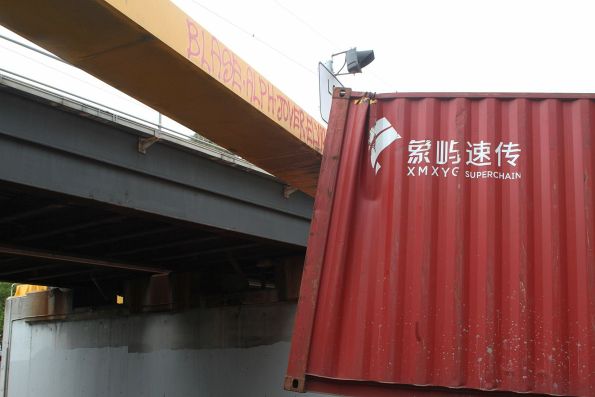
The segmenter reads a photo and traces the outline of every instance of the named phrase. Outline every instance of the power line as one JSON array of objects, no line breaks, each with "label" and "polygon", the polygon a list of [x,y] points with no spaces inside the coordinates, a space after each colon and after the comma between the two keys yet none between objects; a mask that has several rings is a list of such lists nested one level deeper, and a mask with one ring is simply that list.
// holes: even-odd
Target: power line
[{"label": "power line", "polygon": [[[85,80],[78,77],[63,70],[61,70],[47,63],[43,63],[38,59],[33,58],[25,54],[19,52],[12,48],[7,47],[3,45],[0,45],[4,49],[13,53],[19,56],[30,60],[52,70],[68,77],[76,80],[103,92],[112,96],[116,96],[123,93],[119,92],[113,92],[109,90],[90,81]],[[27,49],[32,50],[42,55],[47,56],[51,59],[59,58],[49,53],[45,53],[41,51],[35,49],[22,43],[9,39],[8,41],[23,47]],[[79,71],[80,70],[73,65],[67,62],[60,59],[56,59]],[[110,86],[109,87],[115,90],[117,90]],[[127,101],[131,98],[126,98]]]},{"label": "power line", "polygon": [[310,73],[316,75],[316,72],[311,69],[293,58],[289,56],[282,51],[266,42],[258,37],[253,33],[216,12],[195,0],[190,0],[195,4],[230,25],[247,35],[281,56]]},{"label": "power line", "polygon": [[[290,9],[284,5],[278,0],[273,0],[276,5],[292,16],[296,20],[333,46],[337,48],[339,44],[321,32],[294,12]],[[377,80],[386,85],[390,85],[390,83],[381,76],[376,73],[372,71],[371,73]]]},{"label": "power line", "polygon": [[329,38],[318,30],[313,26],[293,12],[293,11],[281,3],[277,0],[274,0],[275,3],[299,22],[308,28],[317,35],[325,40],[334,47],[338,47],[337,43]]},{"label": "power line", "polygon": [[49,52],[41,50],[27,44],[0,34],[0,39],[4,40],[23,47],[40,54],[50,58],[72,66],[71,64],[59,57]]}]

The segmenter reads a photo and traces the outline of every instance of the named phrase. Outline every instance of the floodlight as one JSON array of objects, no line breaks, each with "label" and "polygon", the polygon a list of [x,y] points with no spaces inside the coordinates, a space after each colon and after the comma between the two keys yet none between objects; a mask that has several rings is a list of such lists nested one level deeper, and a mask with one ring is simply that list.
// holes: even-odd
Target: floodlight
[{"label": "floodlight", "polygon": [[[348,50],[333,54],[332,53],[331,62],[334,57],[339,55],[344,54],[344,62],[342,67],[335,73],[333,72],[334,76],[350,74],[361,73],[363,68],[371,63],[375,59],[373,50],[358,51],[355,47]],[[347,72],[341,73],[341,72],[346,65],[347,67]]]},{"label": "floodlight", "polygon": [[345,55],[348,73],[361,73],[362,69],[369,64],[374,60],[374,51],[372,50],[358,51],[354,48],[347,51]]},{"label": "floodlight", "polygon": [[[336,53],[331,55],[331,59],[324,63],[319,63],[319,84],[320,106],[321,118],[328,123],[332,99],[333,90],[337,87],[343,87],[343,84],[338,80],[336,76],[350,74],[361,73],[363,68],[369,64],[374,60],[374,51],[370,50],[358,51],[354,48],[348,50]],[[342,54],[344,55],[344,60],[343,64],[339,70],[335,72],[333,66],[333,61],[335,57]],[[347,66],[347,72],[342,73],[340,72]]]}]

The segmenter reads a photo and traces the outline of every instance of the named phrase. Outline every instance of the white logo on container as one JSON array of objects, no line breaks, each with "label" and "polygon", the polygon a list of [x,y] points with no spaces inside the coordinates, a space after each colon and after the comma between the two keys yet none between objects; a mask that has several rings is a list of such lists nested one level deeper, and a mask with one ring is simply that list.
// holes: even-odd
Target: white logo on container
[{"label": "white logo on container", "polygon": [[384,117],[376,121],[375,125],[370,129],[369,134],[368,144],[370,151],[370,156],[371,164],[376,174],[377,174],[381,166],[378,160],[380,153],[396,140],[401,138],[401,137],[386,118]]}]

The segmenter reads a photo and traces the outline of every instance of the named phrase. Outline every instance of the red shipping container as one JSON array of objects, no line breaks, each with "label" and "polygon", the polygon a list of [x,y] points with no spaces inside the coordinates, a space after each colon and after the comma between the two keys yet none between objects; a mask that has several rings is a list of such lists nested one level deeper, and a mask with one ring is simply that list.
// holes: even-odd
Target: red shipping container
[{"label": "red shipping container", "polygon": [[317,194],[285,386],[287,390],[324,392],[355,396],[393,396],[482,395],[491,392],[595,396],[595,189],[595,94],[390,94],[373,96],[336,89]]}]

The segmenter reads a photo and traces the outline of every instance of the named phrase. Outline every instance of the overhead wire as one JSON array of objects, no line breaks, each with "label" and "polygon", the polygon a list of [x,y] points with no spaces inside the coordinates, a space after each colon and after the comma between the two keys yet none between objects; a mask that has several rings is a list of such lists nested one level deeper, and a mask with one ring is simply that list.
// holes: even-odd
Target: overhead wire
[{"label": "overhead wire", "polygon": [[[285,11],[290,15],[296,20],[309,29],[318,36],[326,41],[330,44],[335,47],[339,47],[339,44],[322,33],[317,29],[309,23],[302,18],[297,15],[296,13],[286,6],[282,4],[279,0],[273,0],[277,6]],[[371,70],[371,73],[376,79],[382,83],[390,86],[391,84],[381,76]]]},{"label": "overhead wire", "polygon": [[[101,84],[101,86],[90,81],[82,79],[64,70],[59,69],[38,59],[33,58],[14,49],[1,44],[0,47],[16,55],[30,60],[42,66],[83,83],[95,89],[97,89],[111,96],[116,96],[121,95],[124,97],[118,99],[126,101],[132,101],[136,104],[139,104],[148,110],[155,112],[161,116],[160,113],[126,94],[98,80],[94,76],[88,75],[94,80]],[[31,79],[14,72],[4,69],[0,69],[1,70],[23,79],[49,87],[55,90],[106,109],[143,122],[158,125],[159,129],[164,129],[174,133],[186,136],[184,133],[164,126],[160,122],[156,124],[153,122],[123,111],[78,95]],[[88,74],[76,66],[50,52],[9,37],[0,34],[0,39],[15,45],[29,50],[53,60],[58,61],[73,69]],[[180,126],[191,132],[195,135],[194,139],[210,142],[192,130],[176,122]],[[176,121],[168,118],[168,120]]]},{"label": "overhead wire", "polygon": [[[104,87],[91,81],[85,80],[63,70],[61,70],[49,64],[22,53],[12,48],[0,44],[0,47],[21,57],[25,58],[63,75],[78,81],[112,96],[119,95],[126,95],[125,100],[129,100],[132,99],[143,106],[146,106],[114,88],[110,86]],[[31,46],[13,39],[0,35],[0,39],[4,40],[47,57],[65,64],[74,69],[81,71],[80,69],[66,61],[48,52],[42,51]],[[105,82],[97,81],[103,85]],[[108,90],[108,87],[116,92]],[[94,76],[89,76],[94,79]]]},{"label": "overhead wire", "polygon": [[49,52],[35,47],[19,41],[8,37],[4,35],[0,34],[0,39],[7,41],[20,46],[28,49],[55,60],[59,61],[68,65],[72,66],[70,63],[63,59]]},{"label": "overhead wire", "polygon": [[316,75],[316,72],[300,62],[293,58],[288,55],[279,49],[273,46],[267,42],[257,37],[255,33],[251,32],[239,25],[206,6],[195,0],[190,0],[195,4],[228,24],[233,27],[257,41],[261,44],[273,51],[304,70],[312,74]]},{"label": "overhead wire", "polygon": [[326,41],[333,46],[338,47],[338,43],[328,37],[322,33],[317,29],[302,18],[297,15],[297,14],[277,0],[273,0],[275,4],[286,12],[299,22],[308,28],[317,35],[322,38]]}]

